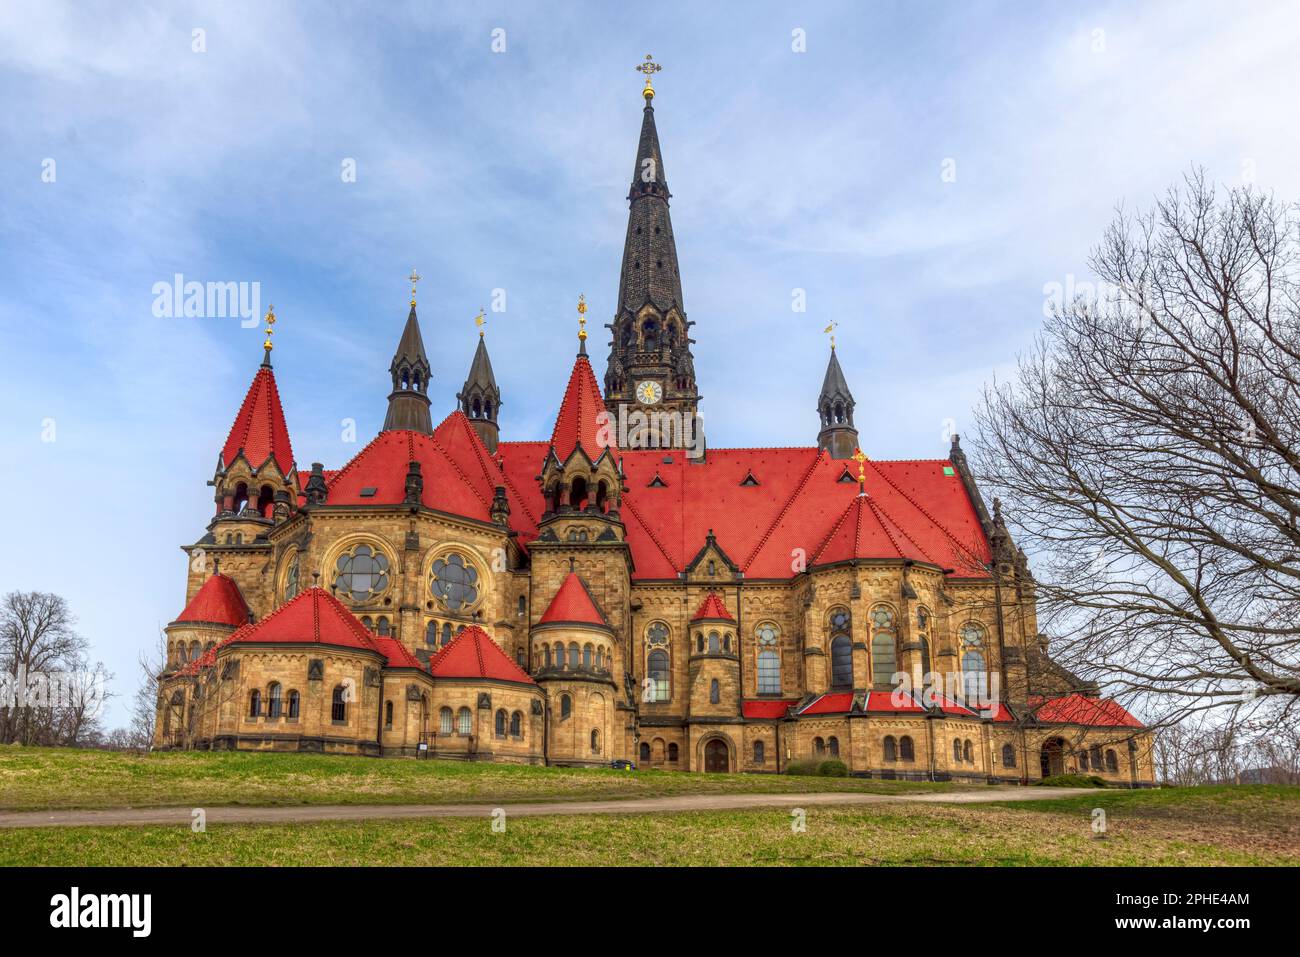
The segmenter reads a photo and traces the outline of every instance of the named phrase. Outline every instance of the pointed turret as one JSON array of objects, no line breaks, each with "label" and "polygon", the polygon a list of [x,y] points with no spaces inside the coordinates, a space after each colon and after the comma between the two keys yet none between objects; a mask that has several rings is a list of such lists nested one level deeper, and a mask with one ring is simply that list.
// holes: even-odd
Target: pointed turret
[{"label": "pointed turret", "polygon": [[821,424],[818,440],[819,448],[828,450],[834,459],[847,459],[852,457],[859,443],[858,434],[853,422],[854,401],[837,358],[834,343],[832,343],[830,356],[817,406]]},{"label": "pointed turret", "polygon": [[[297,480],[293,452],[273,370],[270,361],[270,333],[275,320],[272,306],[266,317],[268,338],[264,344],[265,356],[255,374],[222,448],[212,484],[215,488],[216,518],[223,520],[236,518],[280,521],[289,516],[289,503],[297,501]],[[284,506],[277,511],[275,502],[278,492]]]},{"label": "pointed turret", "polygon": [[616,315],[609,327],[614,334],[605,377],[606,403],[613,414],[619,406],[637,403],[663,411],[695,416],[699,402],[689,332],[692,324],[685,314],[677,253],[669,209],[670,194],[666,181],[653,104],[654,89],[646,85],[642,125],[628,198],[630,207],[622,264]]},{"label": "pointed turret", "polygon": [[501,400],[484,337],[480,331],[480,336],[467,378],[461,392],[457,396],[460,408],[482,440],[489,452],[496,453],[499,436],[497,417]]},{"label": "pointed turret", "polygon": [[429,408],[430,401],[426,394],[431,368],[424,349],[413,293],[411,308],[390,368],[393,390],[388,399],[388,408],[383,430],[409,430],[432,434],[432,426]]}]

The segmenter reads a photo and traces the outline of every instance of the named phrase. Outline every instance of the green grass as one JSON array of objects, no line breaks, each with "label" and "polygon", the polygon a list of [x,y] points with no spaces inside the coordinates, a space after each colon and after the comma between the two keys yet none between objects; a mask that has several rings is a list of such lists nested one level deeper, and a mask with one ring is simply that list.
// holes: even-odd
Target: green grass
[{"label": "green grass", "polygon": [[591,800],[692,794],[857,791],[884,793],[948,790],[952,785],[776,775],[712,775],[666,771],[617,771],[610,769],[572,769],[448,761],[387,760],[305,754],[168,752],[146,755],[88,750],[0,746],[0,810],[171,806],[465,803],[535,800]]},{"label": "green grass", "polygon": [[[1300,841],[1296,841],[1300,788],[1288,795],[1197,796],[1190,803],[1199,810],[1187,820],[1163,813],[1179,803],[1145,793],[1110,807],[1108,836],[1102,841],[1093,836],[1090,801],[1034,802],[1032,807],[893,804],[848,808],[808,808],[805,833],[793,833],[789,811],[768,810],[509,818],[504,834],[493,832],[488,817],[284,825],[214,825],[204,833],[192,833],[187,825],[167,826],[0,830],[0,865],[549,865],[1293,865],[1300,864]],[[1264,826],[1250,824],[1249,816],[1226,827],[1203,812],[1218,805],[1268,812]],[[1269,836],[1280,824],[1289,830]]]}]

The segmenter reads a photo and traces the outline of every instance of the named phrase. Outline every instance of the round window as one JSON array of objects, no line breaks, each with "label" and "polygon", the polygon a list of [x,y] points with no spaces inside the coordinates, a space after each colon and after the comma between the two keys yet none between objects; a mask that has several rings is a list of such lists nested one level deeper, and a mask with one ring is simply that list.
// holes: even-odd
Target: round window
[{"label": "round window", "polygon": [[386,590],[389,580],[388,573],[390,566],[388,558],[381,552],[368,545],[358,545],[350,552],[339,557],[336,564],[336,584],[345,596],[356,602],[363,602]]},{"label": "round window", "polygon": [[430,587],[433,594],[453,613],[471,606],[477,601],[479,592],[479,575],[475,567],[467,562],[463,556],[457,553],[451,553],[445,557],[435,560],[432,566]]}]

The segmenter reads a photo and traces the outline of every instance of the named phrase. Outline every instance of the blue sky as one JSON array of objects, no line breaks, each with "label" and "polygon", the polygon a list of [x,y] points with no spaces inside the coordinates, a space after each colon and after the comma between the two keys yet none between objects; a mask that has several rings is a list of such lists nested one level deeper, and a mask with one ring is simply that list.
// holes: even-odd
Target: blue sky
[{"label": "blue sky", "polygon": [[[678,4],[76,4],[8,0],[0,9],[0,393],[0,470],[6,495],[0,589],[45,589],[67,596],[99,655],[118,676],[110,724],[123,721],[137,654],[183,606],[185,561],[178,547],[203,535],[216,456],[261,355],[259,332],[228,318],[155,318],[153,284],[172,280],[257,282],[277,312],[275,367],[299,465],[340,466],[380,428],[413,265],[421,271],[420,314],[432,365],[434,414],[451,411],[474,349],[474,314],[504,288],[507,311],[490,315],[489,346],[504,395],[503,438],[545,438],[575,353],[574,300],[584,292],[598,325],[612,317],[641,104],[635,66],[648,51],[661,63],[656,111],[711,446],[812,444],[827,347],[823,326],[837,320],[841,360],[855,396],[863,447],[875,458],[942,457],[946,422],[962,430],[983,384],[1007,373],[1042,321],[1044,284],[1087,278],[1086,256],[1119,204],[1138,209],[1197,163],[1225,185],[1250,180],[1288,200],[1300,197],[1294,100],[1299,9],[1285,3],[1056,5],[972,3]],[[791,311],[793,289],[806,290],[807,312]],[[343,442],[343,419],[356,419],[357,442]],[[340,175],[346,159],[356,161],[355,183]],[[493,52],[493,30],[504,30],[505,51]]]}]

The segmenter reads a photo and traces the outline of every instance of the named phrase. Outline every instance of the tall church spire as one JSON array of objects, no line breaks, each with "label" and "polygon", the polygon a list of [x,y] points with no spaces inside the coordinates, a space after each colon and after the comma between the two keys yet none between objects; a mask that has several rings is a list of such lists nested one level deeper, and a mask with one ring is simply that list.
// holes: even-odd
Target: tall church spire
[{"label": "tall church spire", "polygon": [[832,458],[847,459],[852,457],[858,445],[858,434],[853,422],[854,401],[837,358],[834,343],[832,342],[830,356],[817,406],[821,424],[818,440],[819,448],[829,450]]},{"label": "tall church spire", "polygon": [[406,323],[390,368],[393,390],[388,399],[388,409],[383,430],[410,430],[432,434],[432,425],[429,409],[430,401],[426,394],[431,368],[425,352],[416,311],[415,284],[421,277],[412,269],[412,291],[410,309]]},{"label": "tall church spire", "polygon": [[685,314],[677,254],[669,209],[670,194],[667,184],[653,105],[655,94],[649,77],[660,68],[648,58],[637,70],[646,74],[643,117],[632,181],[628,195],[630,210],[621,269],[617,311],[611,328],[613,340],[605,378],[607,407],[615,413],[619,405],[635,402],[656,406],[656,410],[695,414],[698,402],[688,320]]},{"label": "tall church spire", "polygon": [[468,375],[461,392],[457,396],[460,408],[482,440],[489,452],[495,454],[499,437],[497,417],[501,400],[481,326],[484,321],[481,314],[476,320],[480,325],[479,340]]}]

